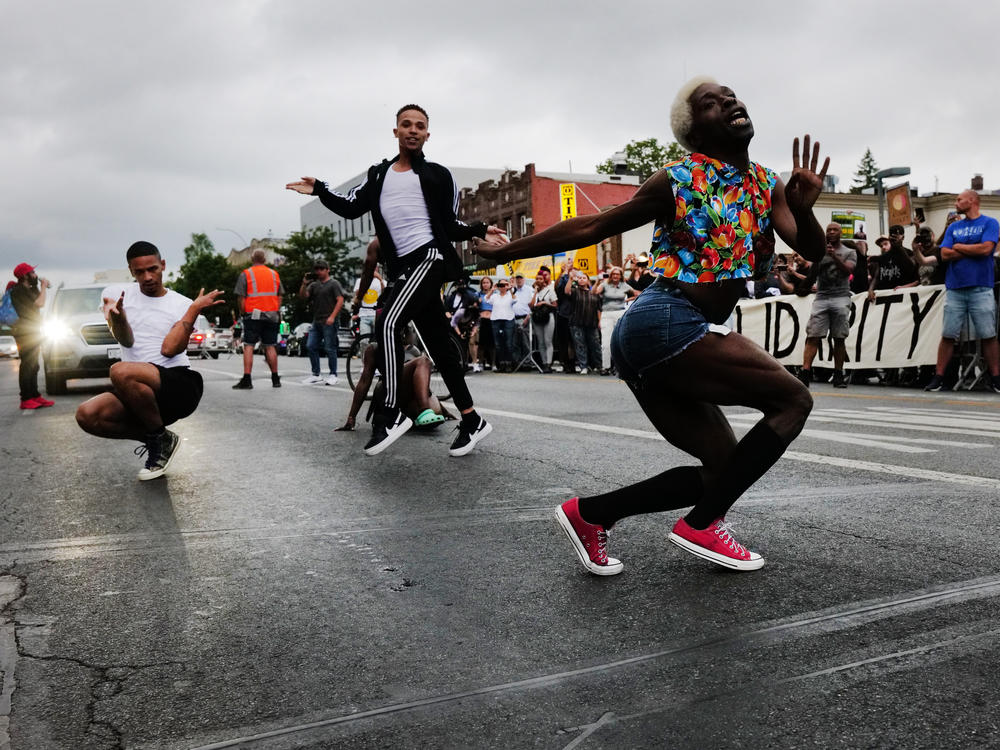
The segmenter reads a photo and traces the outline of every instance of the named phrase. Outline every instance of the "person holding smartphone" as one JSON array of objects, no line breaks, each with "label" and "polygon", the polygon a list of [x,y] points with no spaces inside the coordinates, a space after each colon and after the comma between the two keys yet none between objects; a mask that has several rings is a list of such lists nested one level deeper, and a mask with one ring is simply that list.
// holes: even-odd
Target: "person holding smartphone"
[{"label": "person holding smartphone", "polygon": [[[338,317],[344,304],[344,293],[339,281],[331,277],[329,263],[323,258],[314,261],[312,274],[308,273],[304,276],[298,292],[299,298],[308,300],[313,309],[313,322],[307,340],[307,346],[312,374],[301,381],[306,384],[324,384],[332,386],[338,384]],[[321,373],[320,345],[325,349],[329,371],[329,375],[324,379]]]}]

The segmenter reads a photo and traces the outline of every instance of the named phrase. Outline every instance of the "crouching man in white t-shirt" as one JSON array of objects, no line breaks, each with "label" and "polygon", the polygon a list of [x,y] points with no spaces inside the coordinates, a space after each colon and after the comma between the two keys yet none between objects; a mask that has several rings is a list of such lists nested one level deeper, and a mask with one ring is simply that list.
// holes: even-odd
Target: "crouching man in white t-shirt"
[{"label": "crouching man in white t-shirt", "polygon": [[122,347],[122,360],[111,367],[112,392],[99,395],[82,404],[75,413],[78,424],[88,433],[106,438],[138,440],[145,444],[135,452],[146,457],[145,467],[138,474],[139,480],[149,480],[163,475],[180,445],[179,436],[164,427],[193,413],[202,396],[203,384],[200,374],[192,370],[186,353],[189,338],[197,317],[204,309],[223,302],[220,290],[202,293],[193,301],[163,286],[164,263],[157,248],[149,242],[133,243],[126,255],[129,269],[137,284],[128,286],[118,295],[104,291],[102,308],[112,333]]}]

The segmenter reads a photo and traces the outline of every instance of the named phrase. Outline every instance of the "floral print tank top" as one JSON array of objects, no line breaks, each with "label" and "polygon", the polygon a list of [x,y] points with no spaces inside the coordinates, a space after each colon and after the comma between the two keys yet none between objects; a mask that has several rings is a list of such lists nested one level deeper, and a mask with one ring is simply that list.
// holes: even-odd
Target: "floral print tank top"
[{"label": "floral print tank top", "polygon": [[733,166],[694,152],[682,160],[670,162],[664,167],[673,185],[676,205],[675,219],[671,225],[656,223],[650,252],[652,272],[684,282],[706,283],[732,279],[763,278],[770,270],[773,260],[775,243],[771,219],[772,191],[776,183],[776,173],[752,162],[744,175]]}]

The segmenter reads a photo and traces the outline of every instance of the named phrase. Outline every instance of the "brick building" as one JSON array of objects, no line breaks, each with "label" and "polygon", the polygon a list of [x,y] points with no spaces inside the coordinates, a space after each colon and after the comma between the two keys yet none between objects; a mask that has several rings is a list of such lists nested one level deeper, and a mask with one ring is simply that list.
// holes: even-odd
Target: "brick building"
[{"label": "brick building", "polygon": [[[466,221],[481,220],[504,228],[512,240],[543,230],[561,220],[560,184],[576,184],[576,207],[578,216],[594,214],[629,200],[638,189],[639,179],[632,175],[615,175],[537,172],[534,164],[527,164],[523,171],[506,170],[498,178],[482,182],[475,188],[465,188],[460,191],[459,217]],[[623,238],[617,235],[598,246],[598,263],[603,266],[608,262],[620,263],[623,249]],[[462,242],[457,245],[467,270],[492,268],[496,265],[481,260],[472,250],[472,242]],[[651,231],[645,231],[646,245],[638,250],[647,249]],[[625,244],[626,251],[634,251]]]}]

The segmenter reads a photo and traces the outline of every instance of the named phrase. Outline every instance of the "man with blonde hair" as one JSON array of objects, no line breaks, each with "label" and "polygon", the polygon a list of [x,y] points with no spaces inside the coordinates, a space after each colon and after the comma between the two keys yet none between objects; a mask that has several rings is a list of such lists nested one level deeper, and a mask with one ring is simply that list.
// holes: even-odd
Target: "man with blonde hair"
[{"label": "man with blonde hair", "polygon": [[[738,542],[725,518],[736,500],[775,464],[801,430],[812,407],[810,392],[762,347],[724,326],[750,280],[764,277],[772,266],[776,236],[814,263],[825,255],[825,235],[812,212],[829,165],[809,135],[793,141],[791,175],[786,183],[775,172],[749,160],[749,145],[755,131],[747,110],[732,89],[702,77],[682,87],[673,105],[671,119],[676,140],[693,153],[666,165],[643,184],[631,199],[597,215],[569,219],[499,248],[480,248],[479,253],[494,263],[569,251],[654,222],[649,265],[658,278],[626,310],[612,335],[612,353],[620,377],[627,383],[642,409],[667,442],[694,457],[697,464],[666,469],[656,461],[656,475],[597,496],[571,498],[555,509],[555,517],[584,568],[595,575],[616,575],[624,565],[608,554],[608,529],[631,515],[692,508],[675,523],[667,540],[694,555],[734,570],[753,571],[764,565],[764,558]],[[739,440],[719,405],[748,407],[762,412],[762,419]],[[721,213],[715,208],[725,199],[727,210]]]}]

